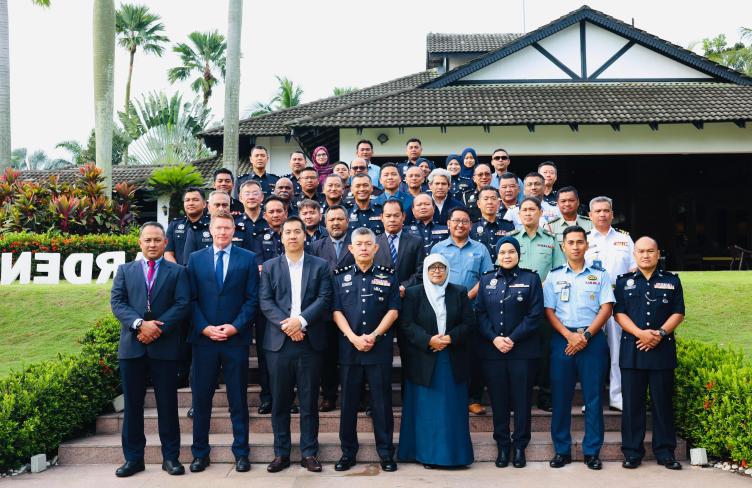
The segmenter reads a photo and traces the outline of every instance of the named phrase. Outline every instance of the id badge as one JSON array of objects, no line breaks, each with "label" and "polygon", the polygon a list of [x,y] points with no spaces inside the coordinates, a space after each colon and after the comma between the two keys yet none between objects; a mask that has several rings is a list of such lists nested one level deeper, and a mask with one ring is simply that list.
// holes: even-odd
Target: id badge
[{"label": "id badge", "polygon": [[568,302],[570,297],[570,286],[568,285],[564,287],[563,286],[560,296],[560,300],[563,302]]}]

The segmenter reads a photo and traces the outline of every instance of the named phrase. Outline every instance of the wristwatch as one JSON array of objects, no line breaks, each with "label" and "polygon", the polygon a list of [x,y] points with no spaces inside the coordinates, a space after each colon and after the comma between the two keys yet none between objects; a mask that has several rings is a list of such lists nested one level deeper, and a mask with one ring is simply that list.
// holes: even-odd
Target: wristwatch
[{"label": "wristwatch", "polygon": [[659,335],[663,338],[667,337],[669,334],[666,330],[661,327],[661,328],[658,329]]},{"label": "wristwatch", "polygon": [[592,337],[592,334],[587,330],[585,330],[582,335],[583,335],[584,338],[589,342],[589,341]]},{"label": "wristwatch", "polygon": [[143,321],[143,319],[137,319],[133,327],[133,331],[137,333],[138,333],[142,325]]}]

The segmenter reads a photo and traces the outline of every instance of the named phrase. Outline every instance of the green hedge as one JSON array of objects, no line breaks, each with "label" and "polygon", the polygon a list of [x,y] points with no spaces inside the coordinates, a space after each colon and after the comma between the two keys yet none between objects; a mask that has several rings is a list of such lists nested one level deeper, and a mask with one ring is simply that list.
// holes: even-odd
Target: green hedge
[{"label": "green hedge", "polygon": [[41,453],[53,455],[62,441],[83,433],[92,427],[96,418],[118,393],[119,381],[117,369],[117,349],[120,325],[112,315],[97,322],[86,334],[82,341],[82,350],[79,354],[61,356],[56,360],[45,361],[33,364],[21,371],[12,373],[0,382],[0,472],[20,466],[29,461],[30,456]]},{"label": "green hedge", "polygon": [[745,466],[752,461],[752,368],[740,352],[693,340],[677,340],[679,365],[676,374],[675,397],[676,422],[680,435],[689,441],[691,445],[706,448],[709,456],[721,459],[731,459]]}]

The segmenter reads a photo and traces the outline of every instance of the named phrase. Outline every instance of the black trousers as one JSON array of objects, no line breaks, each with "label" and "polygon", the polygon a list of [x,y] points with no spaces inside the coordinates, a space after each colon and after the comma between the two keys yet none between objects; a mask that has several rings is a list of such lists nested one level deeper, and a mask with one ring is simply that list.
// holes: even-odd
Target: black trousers
[{"label": "black trousers", "polygon": [[674,382],[674,370],[652,370],[621,368],[623,404],[622,423],[622,451],[626,458],[643,458],[645,453],[644,444],[646,429],[646,397],[649,388],[652,407],[652,448],[656,459],[660,460],[674,457],[674,453],[676,446],[676,433],[674,423],[674,413],[672,401]]},{"label": "black trousers", "polygon": [[300,449],[303,457],[317,455],[319,422],[318,407],[318,395],[321,372],[322,354],[312,348],[307,338],[297,343],[287,337],[280,351],[265,351],[270,378],[270,386],[272,398],[272,426],[274,434],[274,444],[275,456],[289,457],[291,452],[290,409],[295,397],[294,387],[296,383],[300,406]]},{"label": "black trousers", "polygon": [[260,394],[260,401],[263,403],[272,402],[272,397],[269,382],[269,374],[266,359],[266,352],[262,347],[264,336],[266,321],[265,316],[259,311],[255,317],[254,332],[254,339],[256,347],[256,351],[258,362],[258,372],[259,378],[258,382],[261,389]]},{"label": "black trousers", "polygon": [[327,334],[327,347],[323,354],[323,359],[321,381],[322,396],[324,400],[329,400],[336,403],[338,394],[339,380],[338,357],[338,351],[339,335],[341,333],[336,325],[332,322],[327,322],[326,326]]},{"label": "black trousers", "polygon": [[154,387],[158,416],[158,428],[163,460],[178,460],[180,447],[180,437],[177,396],[179,360],[159,360],[144,356],[134,359],[119,359],[122,386],[125,399],[124,422],[122,430],[122,444],[125,460],[130,461],[143,460],[146,441],[144,433],[144,400],[149,378]]},{"label": "black trousers", "polygon": [[359,447],[357,432],[357,423],[358,411],[363,385],[367,382],[370,388],[371,408],[371,414],[377,450],[380,458],[392,458],[394,454],[393,436],[394,424],[391,397],[391,374],[392,364],[374,364],[364,365],[356,364],[340,365],[342,390],[340,428],[339,434],[343,456],[355,458]]},{"label": "black trousers", "polygon": [[[531,437],[531,409],[533,381],[535,374],[537,359],[510,359],[488,360],[483,359],[482,364],[482,370],[488,389],[493,411],[494,439],[500,449],[510,447],[526,449]],[[510,413],[514,410],[514,430],[510,437]]]}]

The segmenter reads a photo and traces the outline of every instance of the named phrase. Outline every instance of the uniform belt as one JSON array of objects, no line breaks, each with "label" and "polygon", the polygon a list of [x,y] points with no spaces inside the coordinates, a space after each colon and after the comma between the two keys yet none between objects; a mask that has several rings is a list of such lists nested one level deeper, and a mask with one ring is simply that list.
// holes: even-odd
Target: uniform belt
[{"label": "uniform belt", "polygon": [[589,328],[586,326],[582,327],[566,327],[568,330],[574,332],[579,333],[583,333]]}]

